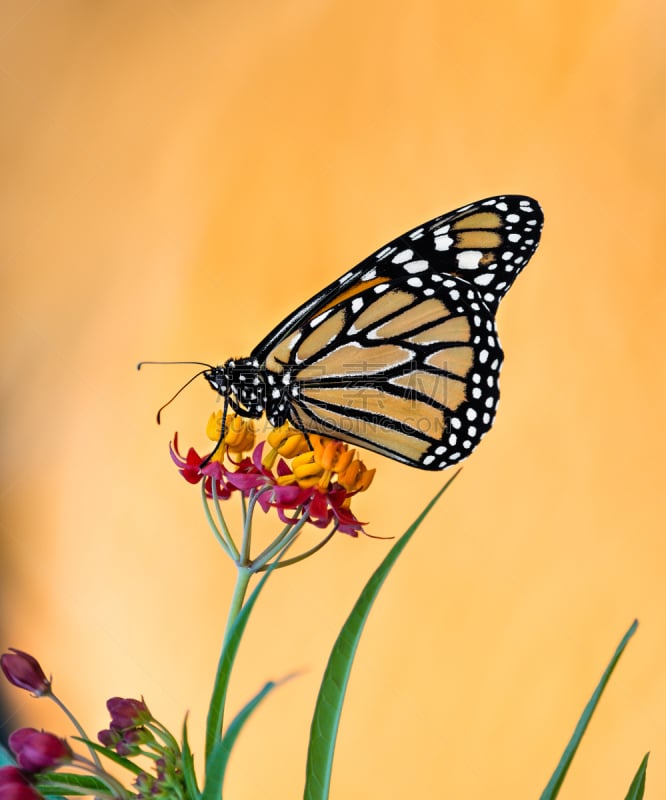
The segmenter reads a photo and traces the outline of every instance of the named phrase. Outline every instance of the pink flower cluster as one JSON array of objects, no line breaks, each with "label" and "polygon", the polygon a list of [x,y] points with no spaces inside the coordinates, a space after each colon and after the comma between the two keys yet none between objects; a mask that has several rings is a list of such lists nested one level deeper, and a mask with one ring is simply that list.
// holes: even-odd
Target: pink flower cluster
[{"label": "pink flower cluster", "polygon": [[257,502],[264,512],[275,509],[283,524],[294,524],[307,514],[307,521],[322,530],[334,522],[340,532],[355,536],[362,532],[364,523],[360,522],[350,509],[350,498],[361,489],[350,491],[337,481],[332,481],[324,490],[319,483],[305,487],[299,482],[297,473],[292,470],[284,459],[278,459],[273,472],[264,463],[265,440],[258,443],[250,455],[246,455],[236,462],[229,457],[223,461],[211,460],[201,466],[206,460],[191,446],[184,457],[179,453],[177,433],[170,451],[172,459],[185,479],[190,483],[196,484],[203,480],[207,498],[229,499],[235,491],[247,496],[256,491]]}]

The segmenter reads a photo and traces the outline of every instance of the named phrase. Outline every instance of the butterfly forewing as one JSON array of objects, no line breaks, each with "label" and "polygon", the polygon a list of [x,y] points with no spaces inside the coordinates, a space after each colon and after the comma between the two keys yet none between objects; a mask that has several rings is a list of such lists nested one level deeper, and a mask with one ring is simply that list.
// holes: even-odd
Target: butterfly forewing
[{"label": "butterfly forewing", "polygon": [[499,396],[498,379],[503,356],[494,326],[497,305],[537,247],[543,218],[535,200],[520,196],[502,196],[480,201],[427,222],[389,243],[312,298],[281,323],[254,350],[250,359],[260,365],[273,392],[265,407],[270,421],[277,424],[285,417],[305,432],[320,433],[371,449],[399,461],[427,469],[442,469],[467,457],[492,425]]},{"label": "butterfly forewing", "polygon": [[297,330],[305,320],[314,317],[323,310],[382,282],[407,276],[416,278],[425,271],[460,277],[475,287],[493,314],[499,302],[538,246],[543,217],[539,204],[531,198],[518,195],[507,195],[485,199],[440,216],[409,231],[381,248],[306,302],[286,318],[254,348],[252,355],[262,362],[273,347],[291,332]]}]

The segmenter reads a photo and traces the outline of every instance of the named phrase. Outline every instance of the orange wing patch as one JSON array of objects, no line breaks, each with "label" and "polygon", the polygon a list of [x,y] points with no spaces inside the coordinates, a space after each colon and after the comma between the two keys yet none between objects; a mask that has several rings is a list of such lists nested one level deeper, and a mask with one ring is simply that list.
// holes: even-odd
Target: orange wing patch
[{"label": "orange wing patch", "polygon": [[[298,417],[305,430],[329,436],[342,436],[347,443],[375,451],[393,458],[402,457],[412,463],[419,463],[433,442],[411,433],[402,426],[398,429],[386,428],[364,420],[353,419],[333,411],[317,409],[310,413],[299,406]],[[433,439],[439,439],[442,433],[433,435]]]},{"label": "orange wing patch", "polygon": [[400,290],[394,290],[381,295],[376,299],[364,310],[358,315],[354,322],[354,328],[359,331],[364,331],[384,318],[412,304],[416,299],[414,295],[408,292]]},{"label": "orange wing patch", "polygon": [[416,334],[410,335],[407,339],[408,342],[419,344],[427,344],[439,342],[444,344],[453,343],[464,343],[469,341],[471,333],[468,319],[462,315],[456,317],[452,317],[439,324],[433,326]]},{"label": "orange wing patch", "polygon": [[336,306],[346,300],[354,297],[367,289],[382,283],[386,283],[386,277],[377,277],[367,281],[360,281],[354,284],[345,290],[336,295],[332,300],[317,311],[310,319],[313,319],[321,313]]},{"label": "orange wing patch", "polygon": [[425,363],[439,370],[464,378],[472,368],[474,359],[474,352],[471,346],[460,346],[456,347],[444,348],[431,354],[426,358]]},{"label": "orange wing patch", "polygon": [[501,246],[503,242],[502,236],[494,231],[480,230],[473,230],[469,231],[463,231],[457,234],[455,243],[457,248],[461,249],[480,250],[489,250],[497,248]]},{"label": "orange wing patch", "polygon": [[298,348],[297,355],[297,360],[302,362],[310,358],[323,350],[343,329],[345,322],[345,316],[344,311],[340,310],[321,323],[303,340]]},{"label": "orange wing patch", "polygon": [[[326,387],[316,388],[304,387],[301,393],[303,399],[369,414],[378,414],[391,420],[402,428],[410,428],[416,431],[426,432],[433,437],[440,437],[444,429],[444,415],[441,409],[410,396],[404,397],[393,396],[380,389],[365,387],[361,389],[338,387]],[[364,420],[355,419],[357,426],[366,424]]]},{"label": "orange wing patch", "polygon": [[410,307],[387,322],[381,325],[373,331],[373,335],[379,338],[399,337],[404,338],[412,331],[429,323],[435,323],[444,318],[449,317],[451,312],[440,300],[433,298],[423,301]]},{"label": "orange wing patch", "polygon": [[466,216],[458,220],[451,225],[451,229],[456,231],[467,230],[488,230],[499,229],[503,226],[503,221],[501,216],[495,212],[485,211]]},{"label": "orange wing patch", "polygon": [[412,353],[404,348],[389,344],[366,348],[350,343],[337,348],[298,371],[296,377],[298,381],[329,379],[337,377],[363,376],[382,373],[389,367],[408,362],[412,359]]},{"label": "orange wing patch", "polygon": [[400,376],[391,380],[391,384],[407,389],[412,396],[417,393],[431,398],[439,405],[455,411],[466,398],[466,384],[461,380],[445,375],[441,375],[421,370],[416,370]]}]

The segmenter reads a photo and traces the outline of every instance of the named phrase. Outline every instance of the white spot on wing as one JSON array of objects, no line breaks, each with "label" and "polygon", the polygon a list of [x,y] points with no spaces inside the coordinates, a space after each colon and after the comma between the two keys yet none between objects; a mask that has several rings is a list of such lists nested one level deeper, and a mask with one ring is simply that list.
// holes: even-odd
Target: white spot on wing
[{"label": "white spot on wing", "polygon": [[311,328],[314,328],[320,324],[329,316],[333,309],[328,310],[323,312],[311,320],[310,325]]},{"label": "white spot on wing", "polygon": [[381,260],[387,257],[391,253],[395,251],[395,248],[388,245],[385,247],[376,254],[376,259]]},{"label": "white spot on wing", "polygon": [[397,264],[401,264],[407,262],[412,258],[414,254],[411,249],[406,249],[396,254],[392,259],[392,263]]},{"label": "white spot on wing", "polygon": [[477,269],[479,265],[479,262],[483,255],[481,251],[473,250],[467,250],[459,253],[457,256],[458,265],[460,269]]},{"label": "white spot on wing", "polygon": [[404,270],[410,274],[414,274],[425,271],[429,268],[429,262],[426,260],[417,260],[404,265]]},{"label": "white spot on wing", "polygon": [[439,251],[448,251],[454,243],[453,238],[447,234],[443,235],[437,235],[434,240],[435,244],[435,249]]}]

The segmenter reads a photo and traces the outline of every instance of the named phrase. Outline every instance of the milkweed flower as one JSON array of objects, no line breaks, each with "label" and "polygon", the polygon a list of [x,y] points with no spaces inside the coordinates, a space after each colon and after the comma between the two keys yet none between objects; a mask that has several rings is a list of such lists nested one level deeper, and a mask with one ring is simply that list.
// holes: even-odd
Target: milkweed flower
[{"label": "milkweed flower", "polygon": [[30,783],[27,776],[22,770],[15,766],[10,765],[0,767],[0,800],[35,800],[43,798]]},{"label": "milkweed flower", "polygon": [[218,412],[209,419],[206,431],[209,438],[219,444],[211,455],[201,456],[193,447],[181,456],[176,435],[170,449],[172,459],[185,479],[192,484],[203,482],[203,491],[207,500],[227,500],[236,492],[266,512],[274,510],[285,525],[295,525],[305,522],[323,530],[333,525],[334,530],[356,537],[365,528],[351,510],[352,496],[370,487],[376,470],[367,468],[347,444],[316,434],[305,434],[287,423],[270,431],[265,439],[255,444],[256,432],[252,421],[230,413],[225,422],[225,431],[222,437],[222,413]]},{"label": "milkweed flower", "polygon": [[139,700],[128,698],[112,697],[107,702],[107,708],[111,716],[111,726],[120,730],[137,727],[150,722],[153,718],[143,699]]},{"label": "milkweed flower", "polygon": [[27,727],[16,730],[9,736],[8,743],[10,748],[15,755],[18,766],[25,771],[30,773],[56,769],[57,767],[70,762],[73,757],[73,753],[66,741],[51,733]]},{"label": "milkweed flower", "polygon": [[16,687],[32,692],[35,697],[41,697],[51,692],[51,681],[46,676],[39,662],[31,655],[15,648],[9,648],[10,652],[0,656],[0,668],[9,682]]}]

